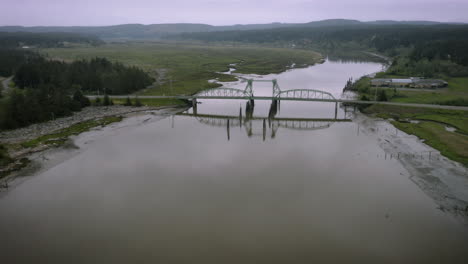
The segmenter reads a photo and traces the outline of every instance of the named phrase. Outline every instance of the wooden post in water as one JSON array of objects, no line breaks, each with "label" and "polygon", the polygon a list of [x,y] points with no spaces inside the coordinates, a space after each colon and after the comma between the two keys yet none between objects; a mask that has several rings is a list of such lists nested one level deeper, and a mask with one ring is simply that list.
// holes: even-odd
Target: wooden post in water
[{"label": "wooden post in water", "polygon": [[230,139],[230,119],[227,119],[227,136],[229,142]]},{"label": "wooden post in water", "polygon": [[239,125],[241,129],[242,127],[242,108],[240,105],[239,118]]},{"label": "wooden post in water", "polygon": [[263,119],[263,141],[265,141],[266,135],[266,121],[267,120]]},{"label": "wooden post in water", "polygon": [[196,115],[197,115],[197,100],[195,97],[192,101],[193,114]]},{"label": "wooden post in water", "polygon": [[335,121],[337,118],[337,112],[338,106],[338,102],[336,102],[335,105]]}]

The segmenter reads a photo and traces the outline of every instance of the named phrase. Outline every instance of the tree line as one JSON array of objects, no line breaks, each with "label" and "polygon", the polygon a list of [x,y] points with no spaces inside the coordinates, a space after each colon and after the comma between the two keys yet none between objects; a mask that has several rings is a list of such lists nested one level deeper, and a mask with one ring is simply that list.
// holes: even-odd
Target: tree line
[{"label": "tree line", "polygon": [[59,87],[70,87],[77,84],[85,93],[114,94],[129,94],[146,87],[154,81],[149,75],[139,68],[131,66],[126,66],[117,62],[112,62],[104,58],[95,58],[88,60],[77,60],[70,63],[54,60],[50,60],[41,56],[37,56],[28,58],[27,62],[19,66],[15,72],[14,81],[19,88],[36,88],[44,84],[53,85]]},{"label": "tree line", "polygon": [[170,36],[170,38],[186,39],[206,41],[261,43],[284,43],[293,44],[299,47],[319,46],[331,48],[339,48],[344,44],[353,44],[365,48],[374,48],[381,52],[389,52],[401,47],[413,47],[417,45],[435,41],[446,40],[456,41],[463,40],[468,40],[468,25],[427,25],[423,26],[415,25],[359,25],[328,26],[322,27],[301,27],[281,28],[257,30],[205,32],[191,33],[184,33],[177,36]]},{"label": "tree line", "polygon": [[19,48],[17,47],[29,46],[45,48],[58,47],[64,47],[66,43],[79,43],[91,45],[95,46],[100,45],[105,43],[102,40],[92,35],[78,34],[74,33],[58,32],[43,33],[21,32],[0,32],[0,47]]}]

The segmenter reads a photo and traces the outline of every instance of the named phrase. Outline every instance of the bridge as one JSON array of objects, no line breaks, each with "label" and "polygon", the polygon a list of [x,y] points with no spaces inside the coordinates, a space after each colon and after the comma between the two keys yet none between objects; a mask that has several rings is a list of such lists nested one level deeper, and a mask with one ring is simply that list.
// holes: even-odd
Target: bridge
[{"label": "bridge", "polygon": [[[376,104],[415,107],[468,111],[468,107],[462,106],[439,105],[431,104],[403,103],[380,101],[368,101],[349,99],[342,99],[336,98],[330,93],[323,91],[311,89],[303,89],[281,90],[279,85],[276,79],[270,80],[261,80],[246,79],[247,83],[246,87],[242,89],[222,87],[204,90],[192,95],[180,95],[158,96],[147,96],[131,95],[132,97],[136,96],[141,99],[170,99],[189,100],[195,105],[197,100],[214,99],[247,100],[253,103],[255,100],[267,100],[272,101],[276,100],[283,101],[298,101],[321,102],[360,104]],[[254,96],[253,85],[254,82],[268,82],[272,83],[272,96]],[[129,94],[124,96],[109,96],[110,98],[117,99],[124,99],[131,96]],[[89,98],[94,99],[101,96],[88,96]]]}]

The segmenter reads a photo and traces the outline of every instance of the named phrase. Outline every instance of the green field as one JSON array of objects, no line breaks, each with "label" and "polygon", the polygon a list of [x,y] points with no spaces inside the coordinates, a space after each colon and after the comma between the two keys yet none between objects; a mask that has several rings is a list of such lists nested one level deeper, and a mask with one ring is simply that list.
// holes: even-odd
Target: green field
[{"label": "green field", "polygon": [[[425,143],[440,151],[445,156],[453,160],[458,161],[468,166],[468,111],[460,111],[420,108],[392,106],[386,105],[373,105],[362,110],[364,113],[384,118],[393,118],[392,124],[399,129],[409,134],[413,134],[422,139],[425,139]],[[448,126],[455,128],[455,132],[448,131],[444,128]],[[419,123],[410,123],[409,120],[419,120]]]},{"label": "green field", "polygon": [[[368,98],[373,99],[375,94],[375,90],[385,90],[390,101],[394,102],[409,103],[437,104],[446,105],[455,105],[468,106],[468,77],[459,77],[457,78],[449,78],[445,80],[448,82],[448,87],[439,89],[434,89],[434,91],[418,91],[418,89],[414,89],[414,91],[404,91],[392,88],[374,88],[370,86],[370,78],[363,78],[356,83],[356,85],[360,95],[366,95]],[[386,78],[392,78],[401,77],[403,76],[382,76]]]},{"label": "green field", "polygon": [[204,89],[218,87],[217,83],[209,83],[208,80],[231,81],[237,80],[233,76],[216,72],[226,72],[233,63],[238,73],[266,74],[277,73],[287,70],[294,62],[298,68],[318,63],[323,57],[316,52],[301,50],[273,48],[204,46],[192,44],[162,43],[149,43],[132,43],[108,44],[96,47],[85,47],[63,48],[44,49],[40,51],[55,59],[60,59],[68,61],[82,58],[105,57],[111,60],[121,62],[127,65],[134,65],[142,68],[155,76],[163,69],[168,70],[164,75],[164,82],[139,94],[151,95],[192,94]]},{"label": "green field", "polygon": [[100,119],[90,120],[75,124],[71,126],[60,130],[54,133],[41,136],[35,139],[21,143],[22,147],[30,148],[35,147],[41,144],[52,145],[62,145],[70,136],[79,134],[88,131],[94,127],[105,126],[112,123],[116,122],[120,122],[123,118],[122,116],[113,116],[109,117],[105,117]]}]

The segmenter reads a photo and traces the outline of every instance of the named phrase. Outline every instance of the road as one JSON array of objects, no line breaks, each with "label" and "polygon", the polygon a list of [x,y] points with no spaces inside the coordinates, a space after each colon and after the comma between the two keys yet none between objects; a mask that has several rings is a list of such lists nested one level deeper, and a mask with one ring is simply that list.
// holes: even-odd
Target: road
[{"label": "road", "polygon": [[375,88],[380,89],[393,90],[395,89],[399,91],[403,91],[420,92],[438,92],[436,93],[444,92],[448,90],[447,88],[427,89],[411,88],[391,87],[372,87]]},{"label": "road", "polygon": [[[457,110],[468,111],[468,107],[464,106],[437,105],[433,104],[402,103],[394,102],[370,101],[353,100],[345,99],[314,99],[292,98],[281,98],[280,101],[302,101],[321,102],[342,103],[365,104],[377,104],[410,107],[431,108],[436,109]],[[196,96],[178,95],[176,96],[138,96],[138,98],[143,99],[177,99],[182,100],[205,99],[219,99],[242,100],[273,100],[278,98],[270,97],[257,96],[251,97],[239,97],[231,96],[233,97],[217,96]],[[115,99],[124,99],[128,97],[136,97],[133,95],[123,96],[109,96],[110,98]],[[89,97],[87,98],[94,99],[99,96],[87,96]],[[100,96],[101,98],[104,96]]]}]

